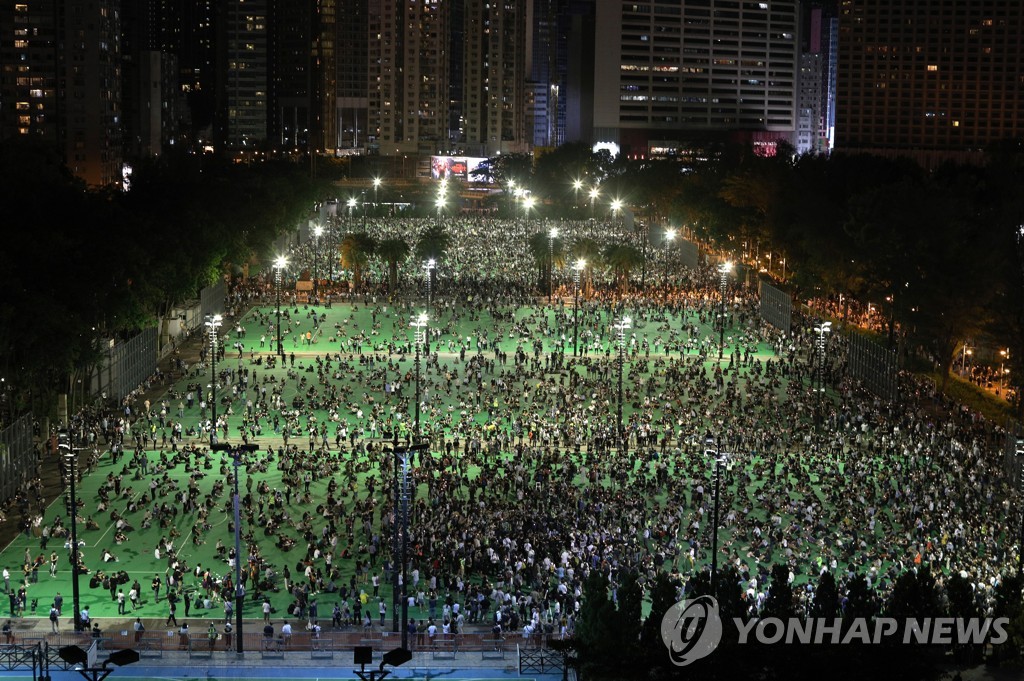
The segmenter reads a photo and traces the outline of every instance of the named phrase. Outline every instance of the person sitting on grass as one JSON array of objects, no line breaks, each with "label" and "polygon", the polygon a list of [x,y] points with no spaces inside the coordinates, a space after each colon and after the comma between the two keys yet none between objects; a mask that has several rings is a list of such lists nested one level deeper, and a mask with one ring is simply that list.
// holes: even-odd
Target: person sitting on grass
[{"label": "person sitting on grass", "polygon": [[109,548],[103,549],[102,558],[103,562],[117,562],[118,560],[117,556],[112,553]]}]

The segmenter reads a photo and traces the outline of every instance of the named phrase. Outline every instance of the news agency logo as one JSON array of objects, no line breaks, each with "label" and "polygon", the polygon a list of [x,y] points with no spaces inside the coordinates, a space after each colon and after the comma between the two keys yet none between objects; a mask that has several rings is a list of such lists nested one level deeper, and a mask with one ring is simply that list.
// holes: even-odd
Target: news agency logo
[{"label": "news agency logo", "polygon": [[[1008,640],[1008,618],[910,618],[903,620],[881,617],[870,620],[859,618],[844,619],[838,618],[789,618],[785,620],[770,617],[745,620],[738,618],[733,619],[739,637],[738,644],[757,643],[764,645],[783,644],[858,644],[878,645],[884,642],[900,642],[905,645],[916,644],[945,645],[985,644],[1000,645]],[[661,635],[674,665],[685,666],[710,655],[721,643],[723,628],[717,600],[713,597],[705,595],[694,599],[680,601],[668,609],[661,622]]]},{"label": "news agency logo", "polygon": [[663,617],[661,625],[661,634],[663,642],[668,649],[671,661],[678,666],[684,666],[710,655],[720,643],[723,631],[717,600],[713,596],[704,595],[691,600],[680,601],[668,609]]}]

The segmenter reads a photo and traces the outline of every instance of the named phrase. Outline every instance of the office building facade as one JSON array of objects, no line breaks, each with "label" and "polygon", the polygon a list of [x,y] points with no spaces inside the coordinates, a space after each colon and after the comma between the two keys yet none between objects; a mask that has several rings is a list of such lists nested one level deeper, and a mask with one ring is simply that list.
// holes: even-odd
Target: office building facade
[{"label": "office building facade", "polygon": [[986,146],[1020,134],[1024,123],[1024,66],[1020,37],[1024,31],[1024,17],[1019,0],[929,0],[841,0],[839,23],[839,67],[836,130],[837,150],[912,157],[927,168],[947,161],[982,162]]}]

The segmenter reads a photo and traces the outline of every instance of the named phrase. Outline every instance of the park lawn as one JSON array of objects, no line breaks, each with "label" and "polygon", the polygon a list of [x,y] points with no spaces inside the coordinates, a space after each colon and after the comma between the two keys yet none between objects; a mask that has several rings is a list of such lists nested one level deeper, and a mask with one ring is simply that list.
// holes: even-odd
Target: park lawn
[{"label": "park lawn", "polygon": [[[357,349],[364,354],[346,354],[342,364],[335,358],[331,368],[341,376],[331,380],[350,408],[340,410],[338,417],[352,427],[366,428],[366,417],[358,424],[355,411],[372,403],[385,405],[384,418],[410,420],[408,405],[384,393],[384,382],[404,375],[404,399],[410,400],[414,389],[409,378],[414,366],[412,352],[390,357],[396,368],[367,381],[368,373],[382,371],[390,364],[385,345],[392,341],[410,348],[413,335],[405,322],[410,309],[380,308],[375,326],[372,306],[343,304],[315,310],[327,316],[321,326],[333,335],[337,323],[344,339],[365,330],[367,336]],[[501,338],[500,347],[510,355],[508,369],[512,366],[512,355],[522,341],[525,354],[533,358],[532,340],[541,339],[545,353],[560,345],[563,328],[557,328],[554,313],[548,312],[542,325],[537,310],[522,309],[515,313],[516,331],[512,331],[513,320],[494,320],[487,312],[461,313],[455,320],[450,313],[435,322],[446,332],[434,346],[442,371],[459,367],[459,378],[451,395],[440,389],[423,396],[434,411],[426,410],[422,418],[427,425],[449,414],[453,420],[471,418],[481,425],[490,421],[486,413],[465,396],[461,381],[465,366],[457,362],[458,345],[449,352],[448,341],[471,339],[467,357],[476,352],[476,337]],[[141,511],[127,517],[135,529],[124,544],[115,546],[109,513],[96,514],[97,492],[109,473],[119,474],[125,468],[125,459],[116,465],[105,455],[96,469],[86,475],[79,489],[83,516],[94,516],[100,526],[98,530],[79,528],[86,565],[92,570],[125,571],[130,579],[140,581],[142,606],[132,615],[163,618],[168,611],[162,588],[160,602],[155,601],[149,584],[154,576],[163,576],[167,568],[166,559],[153,556],[159,541],[170,532],[169,528],[141,528]],[[218,363],[218,370],[251,368],[262,378],[274,377],[275,385],[285,384],[282,396],[287,406],[316,382],[315,359],[329,353],[337,355],[341,343],[318,339],[316,343],[303,345],[300,334],[313,328],[311,310],[291,308],[297,322],[284,338],[285,353],[296,355],[294,370],[279,364],[270,369],[263,360],[271,357],[274,336],[257,320],[260,314],[272,324],[275,320],[273,307],[254,310],[241,323],[247,330],[242,338],[232,329],[223,329],[228,336],[226,357]],[[228,532],[229,516],[226,494],[218,499],[210,517],[211,528],[200,545],[192,542],[195,515],[178,515],[176,547],[189,568],[200,564],[221,576],[229,569],[226,560],[216,558],[214,547],[219,537],[227,547],[233,546],[233,535]],[[38,600],[38,608],[26,614],[45,617],[54,594],[60,589],[70,610],[70,571],[62,540],[53,540],[45,553],[56,549],[60,558],[58,576],[50,579],[46,565],[41,569],[37,583],[29,585],[29,601]],[[664,357],[653,349],[653,340],[665,327],[680,334],[683,327],[697,323],[695,315],[651,322],[638,315],[636,332],[639,342],[646,335],[652,343],[650,363]],[[89,575],[82,577],[82,603],[96,617],[116,616],[116,604],[107,590],[89,587]],[[178,420],[178,405],[190,385],[198,383],[209,392],[209,365],[180,380],[167,395],[167,420]],[[0,563],[19,576],[26,549],[34,556],[40,553],[38,539],[21,536],[0,554]],[[585,317],[589,329],[602,335],[602,344],[596,355],[602,362],[615,357],[607,325],[614,321],[603,313],[590,312]],[[300,540],[291,552],[279,551],[271,541],[261,542],[265,555],[279,573],[287,563],[296,577],[295,563],[303,556],[305,544]],[[222,452],[210,457],[211,466],[197,483],[204,499],[229,461]],[[240,395],[232,401],[227,441],[238,442],[245,404]],[[294,504],[293,518],[299,518],[305,510],[314,513],[317,501],[326,497],[327,479],[313,481],[313,502],[306,505]],[[124,471],[123,484],[136,497],[149,487],[144,480],[133,480],[133,471]],[[265,422],[262,434],[254,440],[261,445],[280,446],[281,437]],[[293,442],[305,448],[307,419],[304,415],[294,420]],[[630,354],[626,367],[635,368],[638,361],[646,378],[653,376],[639,348]],[[337,595],[322,595],[318,601],[320,619],[328,620]],[[258,474],[273,489],[282,488],[281,475],[272,464],[267,472]],[[183,423],[188,427],[200,422],[198,394],[193,407],[184,411]],[[284,613],[291,599],[281,591],[269,595],[277,613]],[[333,447],[335,425],[325,409],[312,412],[317,424],[330,422],[329,439]],[[189,477],[184,465],[167,469],[166,474],[184,487]],[[533,379],[526,385],[513,385],[510,396],[522,396],[536,390],[541,381]],[[356,473],[356,489],[363,491],[371,474],[380,482],[380,473],[374,470]],[[613,423],[615,402],[613,397],[609,408],[595,403],[595,414]],[[221,604],[215,601],[211,610],[190,610],[190,616],[221,617]],[[571,369],[585,376],[587,371],[579,366],[546,376],[543,383],[551,386]],[[354,573],[354,560],[339,561],[342,584]],[[63,512],[63,500],[58,500],[47,510],[46,521]],[[119,562],[102,564],[100,554],[106,547],[119,557]],[[152,469],[169,450],[148,450]],[[247,601],[245,616],[260,617],[259,604]],[[770,348],[763,344],[754,349],[759,360],[772,356]],[[372,368],[365,363],[376,345],[378,358]],[[627,419],[633,412],[632,400],[627,398],[623,413]],[[655,498],[660,505],[676,503],[663,493]],[[723,546],[731,539],[731,533],[726,527],[719,536]],[[381,593],[390,610],[390,588],[382,585]],[[717,357],[709,356],[705,368],[717,365]],[[704,472],[706,490],[711,479],[710,467]],[[231,394],[227,387],[220,387],[218,398]],[[230,345],[242,342],[241,357]],[[481,469],[471,466],[469,476],[477,477]],[[248,475],[244,472],[241,477],[243,496]],[[160,412],[160,401],[150,407],[153,414]],[[662,415],[658,407],[651,410],[656,421]],[[426,613],[413,610],[411,617],[424,618]],[[167,429],[156,426],[156,440]],[[421,484],[417,496],[424,497],[427,488]],[[126,499],[111,506],[123,510]],[[196,580],[190,578],[185,585],[197,587]],[[437,379],[435,369],[423,375]],[[184,616],[184,608],[179,603],[178,616]],[[735,482],[728,494],[735,496]],[[259,335],[266,336],[261,349]],[[496,425],[507,428],[509,424],[503,421]],[[376,607],[370,609],[376,622]],[[576,484],[585,484],[581,475]],[[510,399],[517,407],[523,403]],[[711,332],[705,327],[702,336]]]}]

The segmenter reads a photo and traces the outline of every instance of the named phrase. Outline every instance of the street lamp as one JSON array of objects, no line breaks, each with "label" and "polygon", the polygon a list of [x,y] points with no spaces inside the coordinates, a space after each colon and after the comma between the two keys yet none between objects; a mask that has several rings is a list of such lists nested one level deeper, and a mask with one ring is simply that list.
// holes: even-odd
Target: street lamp
[{"label": "street lamp", "polygon": [[282,255],[276,258],[274,265],[277,294],[276,316],[277,318],[277,351],[279,356],[283,361],[284,355],[281,332],[281,295],[283,271],[287,265],[287,259]]},{"label": "street lamp", "polygon": [[600,192],[598,188],[594,186],[589,192],[590,201],[591,217],[592,218],[594,217],[595,205],[595,201],[599,196]]},{"label": "street lamp", "polygon": [[445,198],[443,192],[439,191],[439,193],[435,201],[435,205],[437,210],[437,225],[440,229],[441,223],[441,219],[442,211],[445,206]]},{"label": "street lamp", "polygon": [[720,277],[720,337],[719,360],[723,359],[724,351],[724,334],[726,322],[725,311],[725,304],[726,288],[729,274],[732,270],[733,266],[731,262],[727,261],[720,264],[718,269]]},{"label": "street lamp", "polygon": [[827,340],[826,335],[831,332],[832,322],[826,321],[814,327],[814,331],[818,334],[817,341],[817,362],[819,389],[819,397],[824,394],[825,390],[824,383],[824,371],[825,353]]},{"label": "street lamp", "polygon": [[212,413],[211,420],[210,443],[211,448],[216,442],[217,420],[217,384],[216,365],[218,338],[218,330],[222,323],[222,317],[219,313],[212,315],[207,315],[205,323],[209,335],[211,358],[211,378],[212,398],[211,403]]},{"label": "street lamp", "polygon": [[555,238],[558,236],[558,231],[557,227],[552,227],[548,232],[549,240],[548,286],[549,304],[553,301],[553,267],[554,263],[553,256],[553,246]]},{"label": "street lamp", "polygon": [[717,571],[718,547],[719,510],[721,467],[729,453],[721,451],[721,444],[718,437],[713,436],[709,431],[705,433],[705,456],[713,456],[715,461],[715,474],[713,498],[713,507],[712,559],[711,574],[711,595],[717,598]]},{"label": "street lamp", "polygon": [[70,528],[71,534],[69,547],[72,575],[72,600],[74,628],[76,632],[81,631],[83,627],[81,619],[79,577],[79,553],[80,547],[77,536],[77,524],[76,473],[77,455],[70,431],[59,431],[58,436],[58,449],[63,455],[65,463],[65,474],[68,479],[68,491],[69,495],[67,507],[70,517]]},{"label": "street lamp", "polygon": [[[1010,350],[1008,347],[1004,349],[1000,349],[999,354],[1001,358],[1000,364],[999,381],[999,387],[1005,394],[1007,391],[1007,382],[1006,377],[1009,372],[1010,371],[1004,368],[1005,362],[1009,361],[1010,355]],[[1007,399],[1010,397],[1007,393]]]},{"label": "street lamp", "polygon": [[973,350],[968,345],[965,340],[963,347],[962,358],[962,369],[961,374],[966,377],[966,365],[967,357],[973,354]]},{"label": "street lamp", "polygon": [[347,202],[347,205],[349,209],[349,215],[350,221],[354,216],[354,210],[357,204],[355,197],[350,197]]},{"label": "street lamp", "polygon": [[576,261],[573,268],[574,272],[574,333],[573,337],[574,357],[578,357],[578,316],[579,290],[582,273],[586,266],[586,260],[581,258]]},{"label": "street lamp", "polygon": [[324,230],[322,226],[316,225],[313,230],[313,238],[314,236],[313,247],[314,273],[313,278],[313,288],[314,298],[317,298],[318,288],[318,265],[319,253],[320,237],[322,237]]},{"label": "street lamp", "polygon": [[241,576],[241,563],[242,557],[240,543],[241,539],[240,522],[239,469],[239,458],[241,452],[250,453],[258,451],[259,446],[255,444],[245,444],[233,446],[228,443],[219,443],[211,446],[212,451],[230,451],[233,458],[233,508],[235,551],[235,584],[236,652],[240,655],[244,653],[243,618],[243,612],[245,592]]},{"label": "street lamp", "polygon": [[425,343],[426,333],[429,323],[429,317],[426,312],[422,312],[414,318],[411,324],[416,329],[414,341],[415,343],[415,397],[414,420],[414,439],[418,442],[420,434],[420,420],[421,360],[420,349]]},{"label": "street lamp", "polygon": [[[430,310],[432,306],[432,274],[436,267],[436,260],[432,258],[426,261],[423,266],[425,274],[426,296],[427,309]],[[426,353],[429,355],[430,350],[429,343],[429,339],[425,338],[424,344]],[[430,331],[428,327],[426,331]]]},{"label": "street lamp", "polygon": [[577,211],[578,209],[578,202],[579,192],[582,187],[582,180],[576,178],[573,183],[574,193],[574,206]]},{"label": "street lamp", "polygon": [[622,206],[622,201],[616,197],[611,203],[611,207],[613,214],[613,222],[617,222],[618,218],[618,213]]},{"label": "street lamp", "polygon": [[617,439],[620,455],[624,448],[625,440],[624,436],[623,417],[623,381],[626,335],[631,327],[631,318],[627,316],[622,318],[614,327],[617,331],[618,353],[618,425]]},{"label": "street lamp", "polygon": [[382,179],[379,177],[375,177],[372,182],[374,191],[374,204],[376,208],[378,201],[378,191],[382,183]]},{"label": "street lamp", "polygon": [[666,248],[666,261],[664,273],[664,279],[663,286],[667,288],[667,282],[669,267],[669,263],[668,250],[673,242],[677,234],[676,230],[672,228],[665,229],[664,237],[664,241]]}]

